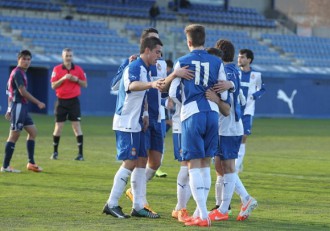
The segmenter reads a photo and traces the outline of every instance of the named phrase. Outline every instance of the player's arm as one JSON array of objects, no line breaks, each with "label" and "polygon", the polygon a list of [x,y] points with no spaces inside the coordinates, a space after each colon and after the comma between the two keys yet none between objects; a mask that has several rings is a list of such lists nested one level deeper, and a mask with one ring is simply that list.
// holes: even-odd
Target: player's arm
[{"label": "player's arm", "polygon": [[126,59],[119,67],[117,72],[115,76],[113,78],[111,84],[111,89],[112,91],[116,91],[119,90],[120,81],[122,77],[124,70],[129,64],[131,62],[130,59]]},{"label": "player's arm", "polygon": [[217,104],[222,115],[227,116],[230,114],[230,104],[222,100],[221,99],[217,93],[213,90],[212,89],[208,89],[205,94],[207,99],[211,101],[216,103]]},{"label": "player's arm", "polygon": [[12,101],[11,97],[8,97],[8,105],[7,110],[5,114],[5,118],[8,120],[12,119],[11,118],[11,113],[12,105]]},{"label": "player's arm", "polygon": [[179,78],[175,78],[170,85],[169,92],[169,96],[173,101],[173,102],[177,104],[181,104],[182,100],[181,97],[181,88],[180,90],[181,79]]},{"label": "player's arm", "polygon": [[150,82],[136,81],[131,82],[128,87],[128,90],[131,91],[140,91],[147,90],[151,88],[159,89],[158,88],[158,86],[162,84],[160,83],[164,81],[163,79],[159,80]]},{"label": "player's arm", "polygon": [[218,83],[216,83],[213,87],[214,90],[218,93],[222,93],[228,90],[232,91],[231,92],[235,91],[235,83],[234,85],[233,81],[225,80],[219,80]]},{"label": "player's arm", "polygon": [[18,88],[19,91],[21,95],[29,101],[35,104],[40,108],[38,109],[42,109],[45,108],[45,104],[37,99],[29,93],[23,85],[20,85]]},{"label": "player's arm", "polygon": [[22,97],[26,98],[29,101],[35,104],[41,109],[45,108],[45,104],[38,100],[34,97],[26,90],[23,78],[24,78],[22,74],[20,72],[16,72],[14,76],[14,80],[18,90]]},{"label": "player's arm", "polygon": [[262,83],[262,80],[260,75],[260,79],[259,77],[256,82],[256,87],[257,91],[256,92],[252,94],[253,99],[255,100],[260,99],[265,92],[266,91],[265,86],[266,85]]},{"label": "player's arm", "polygon": [[173,72],[168,76],[165,79],[164,84],[161,88],[162,93],[163,92],[167,92],[169,89],[171,82],[177,77],[185,79],[190,80],[194,78],[194,71],[187,68],[190,66],[180,67],[179,67],[176,65]]},{"label": "player's arm", "polygon": [[220,94],[220,98],[224,101],[226,101],[228,97],[228,89],[232,88],[234,85],[227,81],[227,76],[225,71],[222,62],[218,73],[218,83],[213,86],[213,90],[217,93]]}]

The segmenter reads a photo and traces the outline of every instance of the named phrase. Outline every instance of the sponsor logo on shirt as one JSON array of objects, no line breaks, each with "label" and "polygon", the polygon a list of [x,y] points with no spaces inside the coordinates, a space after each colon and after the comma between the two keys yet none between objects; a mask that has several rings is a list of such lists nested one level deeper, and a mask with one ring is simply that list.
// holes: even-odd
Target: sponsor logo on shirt
[{"label": "sponsor logo on shirt", "polygon": [[162,69],[161,65],[158,63],[156,64],[157,70],[161,71]]}]

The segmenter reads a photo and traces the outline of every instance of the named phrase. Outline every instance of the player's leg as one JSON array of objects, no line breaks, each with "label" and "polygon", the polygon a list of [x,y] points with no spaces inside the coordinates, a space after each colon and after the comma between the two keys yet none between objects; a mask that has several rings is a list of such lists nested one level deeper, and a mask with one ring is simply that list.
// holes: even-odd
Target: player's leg
[{"label": "player's leg", "polygon": [[37,129],[32,119],[27,112],[27,108],[26,106],[26,110],[24,122],[24,128],[28,134],[27,136],[26,147],[27,147],[28,159],[27,169],[36,172],[41,172],[42,170],[42,168],[36,164],[34,159],[35,149],[35,142],[37,134]]},{"label": "player's leg", "polygon": [[159,218],[160,216],[159,215],[148,208],[145,203],[146,187],[146,166],[148,158],[148,157],[145,144],[145,133],[141,131],[140,136],[141,134],[140,144],[140,148],[137,153],[138,156],[137,165],[132,174],[131,181],[132,190],[133,196],[133,208],[131,214],[133,216],[140,217],[155,218]]},{"label": "player's leg", "polygon": [[20,136],[20,134],[23,128],[23,124],[24,120],[23,115],[22,104],[20,103],[13,103],[11,111],[11,116],[10,121],[11,127],[10,125],[10,130],[5,147],[5,154],[2,166],[1,168],[1,172],[11,172],[18,173],[22,171],[18,170],[17,170],[10,166],[10,162],[15,149],[15,145]]},{"label": "player's leg", "polygon": [[[146,183],[152,179],[154,177],[157,170],[160,167],[161,163],[164,140],[161,123],[159,123],[156,121],[150,121],[148,132],[146,136],[146,141],[147,145],[145,145],[149,148],[148,153],[148,161],[145,168],[146,179]],[[150,207],[146,197],[146,188],[145,188],[143,200],[146,208],[155,213]]]},{"label": "player's leg", "polygon": [[18,139],[19,139],[20,133],[22,131],[18,130],[10,130],[9,134],[5,147],[5,153],[3,163],[1,168],[1,172],[11,172],[18,173],[22,171],[15,169],[14,168],[10,166],[10,162],[15,149],[15,145]]},{"label": "player's leg", "polygon": [[28,134],[26,144],[28,156],[28,160],[27,169],[36,172],[41,172],[42,170],[42,168],[36,164],[34,159],[35,145],[35,141],[37,134],[37,130],[31,119],[30,121],[24,128]]},{"label": "player's leg", "polygon": [[[163,140],[163,147],[161,159],[161,165],[163,162],[165,151],[165,140],[167,129],[166,120],[164,119],[161,120],[161,125]],[[162,171],[159,166],[155,174],[156,177],[166,177],[167,175],[167,173]]]},{"label": "player's leg", "polygon": [[172,212],[172,217],[176,218],[180,222],[185,222],[186,220],[189,216],[189,214],[187,210],[187,203],[191,196],[191,190],[189,184],[189,178],[188,165],[187,161],[183,161],[182,155],[181,140],[181,133],[173,133],[172,138],[173,138],[174,158],[180,162],[180,169],[177,178],[177,203],[175,208]]},{"label": "player's leg", "polygon": [[212,221],[228,220],[228,216],[229,206],[234,192],[236,179],[237,174],[235,170],[235,160],[238,154],[238,145],[241,141],[241,137],[236,138],[224,136],[220,136],[220,156],[221,162],[220,160],[222,170],[224,174],[223,175],[223,186],[222,191],[221,202],[220,206],[217,210],[213,210],[209,215]]},{"label": "player's leg", "polygon": [[215,185],[215,197],[216,203],[215,207],[210,210],[212,211],[219,208],[221,203],[221,199],[223,184],[223,177],[224,173],[221,166],[220,158],[217,154],[214,159],[215,168],[217,177]]},{"label": "player's leg", "polygon": [[235,162],[236,171],[239,172],[243,171],[243,160],[245,155],[246,143],[248,137],[251,133],[252,125],[253,121],[253,117],[250,115],[243,115],[242,117],[242,121],[244,129],[244,134],[240,146],[238,154],[238,157]]},{"label": "player's leg", "polygon": [[113,184],[108,200],[103,209],[103,213],[111,215],[118,218],[128,218],[129,216],[123,213],[121,208],[118,203],[119,200],[124,191],[127,184],[129,178],[137,163],[137,153],[136,153],[139,148],[140,142],[140,138],[139,133],[132,133],[117,131],[115,131],[116,135],[117,157],[118,160],[122,160],[123,162],[121,166],[116,173],[113,182]]},{"label": "player's leg", "polygon": [[50,158],[50,159],[57,160],[58,158],[58,148],[60,141],[60,139],[64,125],[65,120],[66,121],[68,113],[67,107],[65,105],[65,100],[58,99],[55,104],[55,125],[53,133],[53,153]]},{"label": "player's leg", "polygon": [[148,148],[148,160],[146,173],[147,181],[149,181],[155,174],[158,168],[160,167],[161,163],[162,155],[164,144],[164,137],[163,133],[162,124],[156,121],[150,121],[149,128],[149,132],[148,143],[149,141]]},{"label": "player's leg", "polygon": [[191,116],[182,122],[182,142],[183,154],[184,160],[188,160],[189,176],[189,182],[191,189],[192,194],[198,208],[199,212],[199,218],[194,219],[190,222],[186,222],[185,225],[189,226],[194,225],[203,221],[208,221],[208,212],[206,206],[206,201],[204,189],[204,180],[201,171],[203,159],[205,155],[204,137],[207,124],[207,118],[206,113],[198,113]]},{"label": "player's leg", "polygon": [[[144,207],[149,210],[152,211],[152,209],[150,208],[146,199],[146,183],[155,175],[156,170],[148,166],[149,155],[148,155],[146,150],[151,147],[150,146],[151,129],[150,124],[146,132],[141,131],[141,143],[143,143],[144,150],[141,150],[140,158],[138,158],[137,169],[136,167],[137,170],[133,172],[131,180],[132,179],[136,177],[139,182],[143,179],[145,179],[143,183],[145,186],[141,188],[142,192],[137,192],[143,194],[142,198]],[[134,201],[134,197],[140,198],[140,195],[134,195],[134,191],[132,186],[132,188],[127,189],[126,194],[127,198],[131,200],[132,202]],[[140,172],[141,172],[144,171],[144,176],[140,177],[139,176]]]},{"label": "player's leg", "polygon": [[201,171],[204,182],[204,191],[206,200],[207,200],[211,186],[212,182],[211,180],[210,165],[210,160],[215,156],[218,151],[218,130],[216,129],[218,124],[218,120],[219,116],[216,112],[210,112],[208,113],[207,114],[207,129],[205,132],[204,138],[205,146],[205,157],[202,162],[202,164]]},{"label": "player's leg", "polygon": [[81,114],[80,103],[78,98],[74,98],[73,100],[72,98],[72,103],[70,107],[69,108],[68,118],[72,123],[72,128],[74,133],[76,137],[78,150],[78,154],[75,160],[82,161],[84,160],[83,153],[83,135],[81,125]]},{"label": "player's leg", "polygon": [[240,212],[238,216],[237,215],[237,220],[241,221],[245,220],[249,217],[252,212],[257,206],[258,205],[256,199],[249,195],[243,184],[238,175],[239,174],[236,174],[237,180],[236,178],[235,189],[236,193],[240,196],[241,200],[242,203]]}]

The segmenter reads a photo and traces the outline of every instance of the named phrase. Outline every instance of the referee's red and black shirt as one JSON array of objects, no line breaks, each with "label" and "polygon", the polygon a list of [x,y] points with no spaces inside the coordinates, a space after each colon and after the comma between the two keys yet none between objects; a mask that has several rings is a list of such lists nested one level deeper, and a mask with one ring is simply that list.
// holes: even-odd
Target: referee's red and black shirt
[{"label": "referee's red and black shirt", "polygon": [[[86,76],[82,68],[79,66],[72,63],[71,68],[72,69],[67,69],[64,64],[61,64],[54,67],[51,78],[51,82],[53,82],[57,81],[67,74],[70,74],[77,77],[82,81],[86,81]],[[69,99],[74,98],[80,95],[81,93],[80,85],[78,83],[70,81],[71,80],[66,79],[59,87],[55,89],[57,97],[63,99]]]}]

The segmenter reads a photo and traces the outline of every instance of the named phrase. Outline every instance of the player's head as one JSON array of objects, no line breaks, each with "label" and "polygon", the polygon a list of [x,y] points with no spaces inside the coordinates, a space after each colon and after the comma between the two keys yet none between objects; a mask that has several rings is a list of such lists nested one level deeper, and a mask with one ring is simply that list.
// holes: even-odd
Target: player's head
[{"label": "player's head", "polygon": [[64,48],[62,52],[62,57],[64,65],[65,64],[71,64],[73,59],[73,53],[72,49],[68,48]]},{"label": "player's head", "polygon": [[186,35],[188,48],[191,50],[198,47],[204,46],[205,42],[205,30],[204,26],[197,24],[193,24],[186,26],[184,31]]},{"label": "player's head", "polygon": [[161,56],[162,52],[162,47],[163,45],[160,39],[155,37],[146,37],[142,42],[140,46],[140,51],[141,57],[146,64],[149,65],[155,65],[157,61]]},{"label": "player's head", "polygon": [[174,65],[172,60],[170,59],[169,59],[165,60],[165,61],[167,65],[167,72],[169,72],[173,69]]},{"label": "player's head", "polygon": [[222,54],[221,50],[220,50],[216,48],[210,47],[211,48],[206,48],[206,51],[210,54],[214,55],[220,58],[221,58]]},{"label": "player's head", "polygon": [[140,39],[140,45],[144,39],[148,37],[154,37],[159,38],[159,34],[157,29],[153,28],[146,28],[148,29],[144,29],[142,32]]},{"label": "player's head", "polygon": [[218,40],[216,43],[216,48],[220,50],[222,53],[221,57],[224,62],[233,62],[235,54],[235,49],[233,44],[228,40]]},{"label": "player's head", "polygon": [[19,64],[17,65],[23,69],[28,69],[31,63],[32,55],[30,51],[28,50],[23,50],[19,52],[17,56],[18,63]]},{"label": "player's head", "polygon": [[253,61],[254,57],[254,55],[252,51],[248,49],[242,49],[239,51],[238,60],[238,66],[241,67],[249,66]]}]

